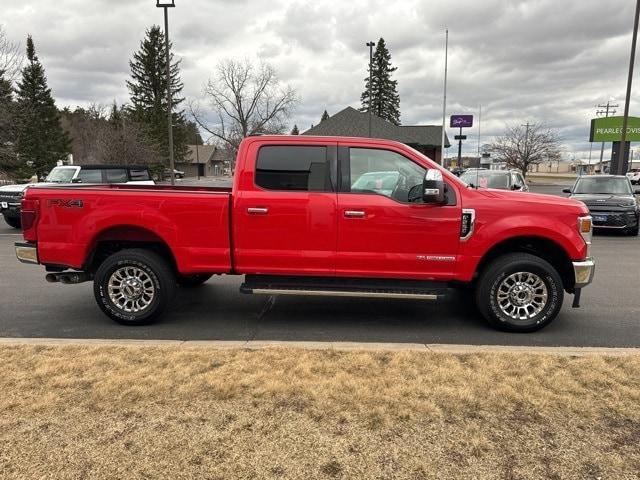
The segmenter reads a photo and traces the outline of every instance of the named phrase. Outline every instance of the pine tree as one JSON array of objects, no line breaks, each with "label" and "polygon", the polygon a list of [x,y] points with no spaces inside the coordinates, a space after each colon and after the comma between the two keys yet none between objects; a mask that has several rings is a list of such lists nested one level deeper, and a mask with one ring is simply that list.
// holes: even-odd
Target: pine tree
[{"label": "pine tree", "polygon": [[17,159],[15,151],[16,133],[15,117],[16,113],[16,105],[13,96],[13,92],[11,83],[5,76],[5,72],[0,69],[0,172],[4,172],[12,170],[16,167]]},{"label": "pine tree", "polygon": [[369,77],[365,77],[365,89],[361,96],[361,107],[359,111],[368,112],[371,104],[371,112],[376,115],[396,125],[400,125],[400,113],[399,108],[400,102],[399,95],[397,91],[397,81],[391,79],[391,74],[398,69],[391,65],[391,56],[383,38],[379,38],[373,57],[371,77],[371,100],[369,97]]},{"label": "pine tree", "polygon": [[321,120],[321,122],[328,119],[330,117],[327,111],[328,110],[324,110],[323,114],[322,115],[320,122]]},{"label": "pine tree", "polygon": [[27,63],[22,70],[22,79],[17,83],[18,132],[16,144],[16,148],[24,174],[36,173],[38,176],[42,176],[55,166],[59,160],[64,160],[70,151],[70,139],[61,127],[58,111],[48,85],[43,66],[36,55],[32,36],[27,37]]},{"label": "pine tree", "polygon": [[294,124],[294,126],[291,132],[291,135],[298,135],[300,134],[297,125]]},{"label": "pine tree", "polygon": [[[129,111],[132,118],[143,126],[149,142],[157,147],[162,154],[166,164],[169,157],[167,123],[168,106],[167,102],[166,53],[163,33],[159,26],[154,25],[147,31],[138,51],[134,53],[133,58],[130,62],[131,74],[131,80],[126,82],[130,93],[131,105]],[[174,156],[176,162],[183,161],[187,154],[188,135],[183,111],[176,108],[185,100],[180,96],[183,86],[180,77],[180,61],[173,62],[173,54],[170,53],[170,87],[172,91]]]}]

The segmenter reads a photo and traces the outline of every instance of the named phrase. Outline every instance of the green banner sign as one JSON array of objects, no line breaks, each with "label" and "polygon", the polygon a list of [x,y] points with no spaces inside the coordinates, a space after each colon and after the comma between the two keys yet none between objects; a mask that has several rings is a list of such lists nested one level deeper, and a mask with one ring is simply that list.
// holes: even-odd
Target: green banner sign
[{"label": "green banner sign", "polygon": [[[614,116],[612,117],[604,117],[591,120],[590,142],[617,142],[621,141],[622,136],[623,116]],[[640,141],[640,118],[636,117],[628,117],[626,141]]]}]

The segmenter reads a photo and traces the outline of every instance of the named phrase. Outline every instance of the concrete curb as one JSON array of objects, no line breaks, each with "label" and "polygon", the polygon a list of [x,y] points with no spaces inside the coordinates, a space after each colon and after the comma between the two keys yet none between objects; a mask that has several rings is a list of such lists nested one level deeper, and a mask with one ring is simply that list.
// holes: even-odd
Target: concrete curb
[{"label": "concrete curb", "polygon": [[501,353],[544,354],[570,356],[601,355],[615,356],[640,355],[640,348],[578,347],[545,347],[486,345],[425,344],[411,343],[374,343],[352,342],[316,342],[294,341],[246,341],[150,340],[118,339],[76,339],[54,338],[11,338],[1,337],[0,346],[27,345],[58,346],[74,345],[81,346],[159,347],[198,348],[227,349],[250,349],[255,350],[267,348],[295,348],[311,350],[362,351],[419,351],[456,354]]}]

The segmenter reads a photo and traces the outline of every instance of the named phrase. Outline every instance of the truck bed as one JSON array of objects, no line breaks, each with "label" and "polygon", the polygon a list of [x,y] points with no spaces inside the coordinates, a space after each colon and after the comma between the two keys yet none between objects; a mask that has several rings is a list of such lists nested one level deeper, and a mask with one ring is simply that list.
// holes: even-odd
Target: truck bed
[{"label": "truck bed", "polygon": [[215,272],[224,273],[231,270],[230,237],[230,209],[231,188],[154,185],[67,185],[61,186],[30,187],[25,198],[39,200],[39,220],[37,226],[38,252],[41,263],[82,269],[86,260],[101,242],[113,242],[144,239],[151,242],[155,241],[166,244],[173,252],[177,269],[181,273]]}]

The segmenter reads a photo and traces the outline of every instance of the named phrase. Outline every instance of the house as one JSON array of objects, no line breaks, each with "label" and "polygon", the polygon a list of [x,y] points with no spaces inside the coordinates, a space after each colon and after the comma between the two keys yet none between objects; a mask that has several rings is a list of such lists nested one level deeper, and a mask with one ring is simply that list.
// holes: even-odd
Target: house
[{"label": "house", "polygon": [[[369,136],[369,113],[361,112],[351,107],[350,106],[322,121],[317,125],[304,132],[303,135],[335,136],[366,137],[379,138],[398,141],[412,147],[440,164],[441,157],[441,141],[442,127],[433,125],[397,126],[375,115],[371,115],[371,132]],[[445,147],[450,147],[449,141],[445,132]]]},{"label": "house", "polygon": [[185,158],[186,161],[178,164],[176,168],[184,171],[186,177],[206,176],[216,176],[223,175],[226,166],[228,170],[229,162],[229,156],[226,150],[213,145],[188,145],[188,152]]}]

